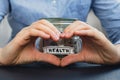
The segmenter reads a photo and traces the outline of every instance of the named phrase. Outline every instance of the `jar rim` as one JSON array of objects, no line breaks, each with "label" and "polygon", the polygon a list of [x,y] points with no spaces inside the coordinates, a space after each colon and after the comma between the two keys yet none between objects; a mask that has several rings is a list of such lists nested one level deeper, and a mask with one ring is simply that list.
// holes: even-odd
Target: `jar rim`
[{"label": "jar rim", "polygon": [[73,18],[42,18],[40,19],[45,19],[49,21],[54,24],[69,24],[79,19]]}]

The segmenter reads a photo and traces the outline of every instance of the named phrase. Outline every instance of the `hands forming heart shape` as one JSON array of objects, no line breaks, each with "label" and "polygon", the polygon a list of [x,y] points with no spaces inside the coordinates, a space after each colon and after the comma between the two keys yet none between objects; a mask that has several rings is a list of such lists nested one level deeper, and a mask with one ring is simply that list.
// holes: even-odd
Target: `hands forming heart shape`
[{"label": "hands forming heart shape", "polygon": [[[79,62],[84,62],[100,64],[114,64],[119,62],[119,58],[117,50],[115,45],[114,45],[105,37],[103,33],[94,28],[87,24],[81,21],[75,21],[67,27],[64,30],[62,34],[53,24],[46,20],[40,20],[36,22],[35,22],[29,26],[22,29],[11,42],[8,43],[4,48],[0,49],[0,61],[1,65],[12,65],[23,64],[32,62],[36,61],[40,62],[41,61],[49,63],[57,66],[61,66],[63,67],[68,65],[72,63]],[[80,36],[82,39],[83,44],[82,46],[82,50],[76,54],[71,54],[61,59],[60,59],[54,55],[50,54],[48,54],[38,51],[35,46],[35,42],[38,37],[40,37],[44,39],[52,39],[52,40],[57,42],[60,38],[64,38],[68,39],[74,36]]]}]

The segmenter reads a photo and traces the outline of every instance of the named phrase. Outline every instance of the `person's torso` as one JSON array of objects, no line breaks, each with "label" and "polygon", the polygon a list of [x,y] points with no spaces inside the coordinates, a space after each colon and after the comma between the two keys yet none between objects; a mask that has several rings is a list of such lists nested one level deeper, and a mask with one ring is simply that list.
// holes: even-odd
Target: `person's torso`
[{"label": "person's torso", "polygon": [[91,5],[92,1],[93,0],[10,0],[10,5],[11,9],[10,13],[8,17],[8,20],[10,24],[12,29],[13,29],[13,37],[14,37],[16,33],[22,29],[23,27],[27,26],[36,21],[42,18],[76,18],[82,21],[86,21],[87,16],[90,10]]}]

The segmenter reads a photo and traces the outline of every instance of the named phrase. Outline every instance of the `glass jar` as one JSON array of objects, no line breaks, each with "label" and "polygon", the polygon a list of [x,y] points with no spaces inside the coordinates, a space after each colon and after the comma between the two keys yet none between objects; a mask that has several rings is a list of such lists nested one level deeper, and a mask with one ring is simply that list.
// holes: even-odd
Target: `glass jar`
[{"label": "glass jar", "polygon": [[[59,58],[63,58],[65,56],[70,54],[74,54],[80,52],[80,51],[82,47],[82,39],[78,36],[73,36],[72,38],[68,39],[59,39],[59,41],[55,42],[51,39],[40,39],[39,46],[39,50],[42,52],[55,55],[59,57]],[[62,33],[66,27],[75,21],[77,20],[75,19],[71,19],[57,18],[43,18],[45,19],[52,23],[58,30]]]}]

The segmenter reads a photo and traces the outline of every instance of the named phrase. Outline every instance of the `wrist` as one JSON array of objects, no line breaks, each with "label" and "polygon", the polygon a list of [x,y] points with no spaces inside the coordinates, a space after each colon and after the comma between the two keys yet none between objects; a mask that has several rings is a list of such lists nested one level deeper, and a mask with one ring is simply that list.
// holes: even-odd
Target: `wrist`
[{"label": "wrist", "polygon": [[120,63],[120,44],[116,44],[118,45],[115,45],[115,47],[117,51],[117,59],[118,59],[117,63]]}]

